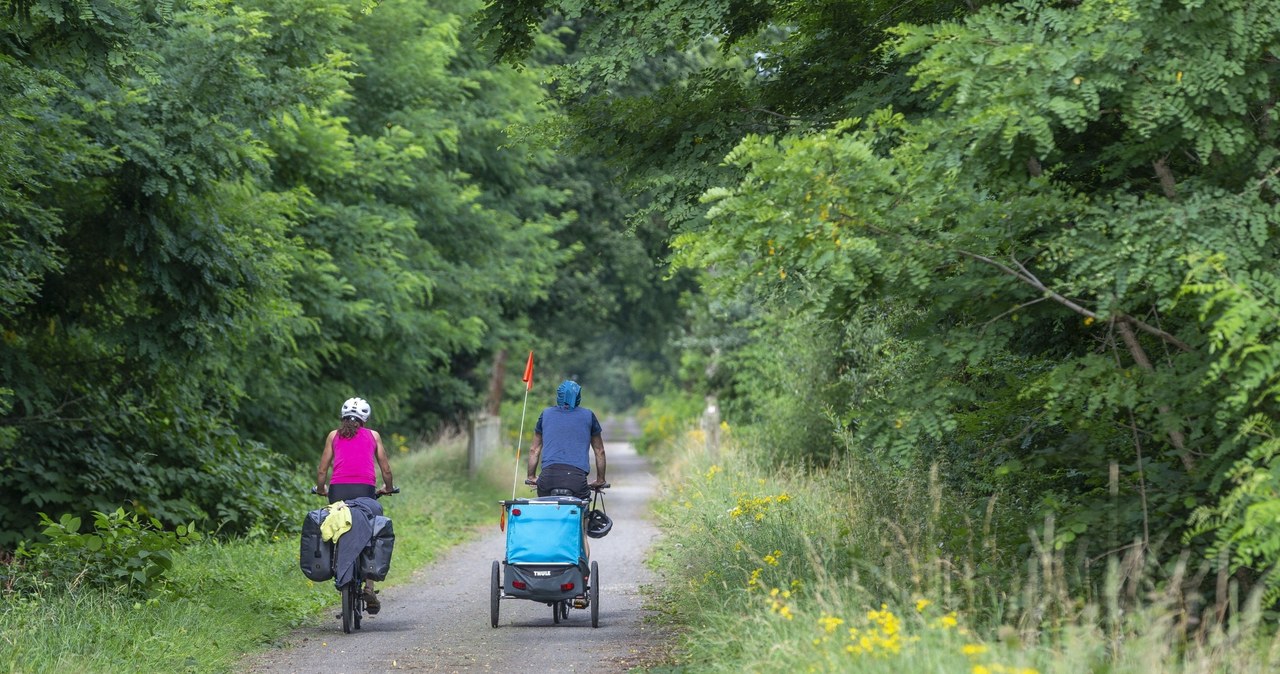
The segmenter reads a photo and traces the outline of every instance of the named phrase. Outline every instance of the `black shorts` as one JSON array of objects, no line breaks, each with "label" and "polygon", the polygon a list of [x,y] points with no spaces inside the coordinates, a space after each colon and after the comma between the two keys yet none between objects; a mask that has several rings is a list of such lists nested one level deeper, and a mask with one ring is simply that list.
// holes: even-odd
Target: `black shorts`
[{"label": "black shorts", "polygon": [[572,466],[560,464],[545,465],[537,480],[537,490],[538,496],[551,496],[554,489],[567,489],[574,497],[586,500],[590,498],[590,492],[587,482],[587,472]]},{"label": "black shorts", "polygon": [[376,490],[374,485],[362,484],[330,484],[328,491],[329,503],[334,503],[340,500],[347,500],[361,497],[374,498]]}]

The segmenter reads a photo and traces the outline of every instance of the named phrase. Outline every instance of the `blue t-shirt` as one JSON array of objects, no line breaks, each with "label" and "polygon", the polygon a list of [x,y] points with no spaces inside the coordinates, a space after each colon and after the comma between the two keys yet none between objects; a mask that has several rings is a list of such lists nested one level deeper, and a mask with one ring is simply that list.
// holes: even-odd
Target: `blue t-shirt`
[{"label": "blue t-shirt", "polygon": [[602,428],[594,412],[587,408],[579,407],[569,410],[559,407],[548,407],[541,413],[535,426],[534,433],[542,435],[542,466],[561,464],[577,467],[587,473],[590,469],[590,441],[593,436],[602,435]]}]

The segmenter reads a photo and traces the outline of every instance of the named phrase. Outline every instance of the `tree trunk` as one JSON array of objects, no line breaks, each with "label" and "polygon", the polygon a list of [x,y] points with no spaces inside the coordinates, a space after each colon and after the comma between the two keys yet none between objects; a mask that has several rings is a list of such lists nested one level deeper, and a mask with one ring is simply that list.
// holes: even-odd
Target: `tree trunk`
[{"label": "tree trunk", "polygon": [[489,415],[495,416],[499,414],[503,391],[503,385],[507,355],[507,349],[500,349],[494,355],[493,366],[491,371],[489,391],[486,403],[485,410]]},{"label": "tree trunk", "polygon": [[[1125,319],[1116,320],[1114,324],[1135,362],[1139,367],[1150,372],[1155,370],[1128,322]],[[1174,429],[1168,432],[1170,442],[1178,451],[1185,468],[1189,471],[1193,470],[1195,466],[1194,461],[1186,450],[1185,436],[1181,430]],[[1171,408],[1167,405],[1158,405],[1158,409],[1162,415],[1171,416]]]}]

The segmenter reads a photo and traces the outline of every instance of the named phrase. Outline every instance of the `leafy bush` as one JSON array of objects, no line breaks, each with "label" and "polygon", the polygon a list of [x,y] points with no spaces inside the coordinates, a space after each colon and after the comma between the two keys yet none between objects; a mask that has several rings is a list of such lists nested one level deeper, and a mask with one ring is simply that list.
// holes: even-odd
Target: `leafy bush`
[{"label": "leafy bush", "polygon": [[[1033,673],[1274,672],[1280,661],[1275,624],[1263,621],[1259,592],[1240,593],[1229,607],[1188,589],[1187,579],[1210,568],[1183,556],[1178,563],[1162,564],[1159,551],[1119,550],[1099,560],[1054,547],[1053,519],[1032,534],[1034,545],[1025,556],[1002,542],[1004,520],[1018,521],[1003,514],[1008,501],[991,499],[984,518],[971,520],[972,498],[949,488],[939,471],[888,473],[851,455],[822,470],[777,467],[764,448],[734,442],[714,465],[696,443],[664,449],[666,497],[655,504],[663,535],[653,559],[665,581],[651,586],[652,600],[683,628],[676,672],[799,671]],[[1087,585],[1076,582],[1092,565],[1106,569],[1100,583]]]},{"label": "leafy bush", "polygon": [[35,585],[42,580],[64,585],[71,591],[83,585],[122,589],[141,594],[149,593],[161,583],[166,572],[174,566],[174,552],[201,539],[193,524],[178,525],[173,531],[166,531],[155,517],[144,519],[119,507],[113,513],[94,511],[93,533],[81,533],[81,518],[64,514],[57,522],[40,512],[43,533],[49,540],[24,547],[19,553],[30,560],[30,568],[41,577],[27,579]]},{"label": "leafy bush", "polygon": [[643,408],[636,414],[641,426],[641,437],[635,442],[639,451],[648,451],[660,445],[669,443],[687,428],[696,424],[703,410],[704,402],[698,394],[668,388],[659,394],[646,397]]},{"label": "leafy bush", "polygon": [[[293,528],[247,539],[209,536],[175,554],[173,569],[164,573],[164,594],[143,600],[114,589],[87,588],[75,593],[0,593],[0,672],[233,672],[254,669],[244,655],[276,644],[290,629],[321,624],[336,625],[328,608],[339,598],[331,583],[308,581],[298,570],[298,520]],[[399,534],[389,585],[409,581],[415,568],[436,557],[461,540],[474,536],[481,521],[496,527],[498,506],[477,508],[475,504],[496,504],[511,479],[508,463],[497,470],[496,483],[466,479],[465,443],[454,439],[446,446],[411,452],[392,458],[398,481],[408,488],[400,495],[382,501]],[[245,588],[270,588],[246,603]],[[0,552],[0,589],[8,571]],[[28,558],[27,568],[37,566]]]}]

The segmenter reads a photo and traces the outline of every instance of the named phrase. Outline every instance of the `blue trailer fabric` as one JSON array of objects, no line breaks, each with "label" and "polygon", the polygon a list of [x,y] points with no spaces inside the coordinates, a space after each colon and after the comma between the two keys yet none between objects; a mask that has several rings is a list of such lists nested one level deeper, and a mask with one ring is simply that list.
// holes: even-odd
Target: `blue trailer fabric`
[{"label": "blue trailer fabric", "polygon": [[514,501],[503,504],[508,508],[507,527],[507,564],[578,564],[584,557],[582,546],[582,517],[584,502],[574,499],[560,499]]}]

